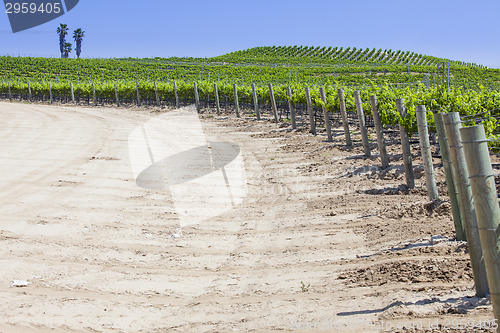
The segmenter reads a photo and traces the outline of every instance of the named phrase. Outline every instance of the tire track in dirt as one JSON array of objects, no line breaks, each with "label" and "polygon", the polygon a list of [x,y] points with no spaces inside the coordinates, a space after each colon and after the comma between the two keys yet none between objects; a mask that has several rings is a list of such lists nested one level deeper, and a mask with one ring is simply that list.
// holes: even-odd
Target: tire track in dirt
[{"label": "tire track in dirt", "polygon": [[[459,298],[470,293],[470,281],[403,283],[363,286],[356,282],[347,285],[339,276],[357,277],[356,271],[376,265],[423,261],[434,256],[449,260],[463,258],[463,254],[424,253],[416,255],[403,248],[400,256],[392,257],[387,249],[418,240],[409,224],[394,237],[390,232],[403,222],[424,226],[430,219],[417,211],[423,194],[376,196],[364,193],[366,189],[394,187],[398,184],[397,173],[392,179],[366,178],[377,170],[369,167],[377,161],[347,158],[357,152],[343,150],[340,143],[315,151],[325,145],[321,138],[298,132],[276,131],[276,125],[249,120],[213,119],[202,122],[207,139],[217,142],[234,142],[241,148],[247,173],[248,195],[242,204],[231,210],[196,225],[182,228],[182,236],[174,237],[179,225],[171,196],[167,192],[137,187],[131,171],[126,138],[134,128],[157,116],[154,112],[139,110],[37,106],[0,103],[0,111],[10,119],[9,130],[0,134],[0,142],[4,147],[16,144],[20,161],[28,161],[30,181],[26,182],[21,169],[4,181],[20,183],[17,187],[5,186],[1,200],[4,219],[0,231],[0,298],[1,330],[7,332],[27,330],[44,332],[53,329],[61,331],[149,332],[162,331],[195,332],[300,330],[304,325],[324,321],[375,321],[381,318],[399,321],[405,310],[436,316],[445,302],[424,302],[434,298]],[[0,162],[6,173],[13,170],[18,161],[14,155],[3,154]],[[32,282],[25,288],[11,288],[9,281],[23,278]],[[386,212],[394,215],[400,206],[412,213],[399,219],[385,217]],[[375,226],[388,227],[388,233],[373,234]],[[440,221],[450,222],[448,217],[439,217]],[[55,142],[65,143],[54,149]]]}]

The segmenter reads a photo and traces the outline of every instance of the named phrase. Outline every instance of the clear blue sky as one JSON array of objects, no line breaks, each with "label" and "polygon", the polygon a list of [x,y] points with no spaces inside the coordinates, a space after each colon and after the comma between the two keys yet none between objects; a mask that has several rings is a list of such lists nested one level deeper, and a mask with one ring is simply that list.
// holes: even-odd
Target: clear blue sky
[{"label": "clear blue sky", "polygon": [[27,31],[12,34],[5,11],[0,12],[0,55],[58,56],[59,48],[56,30],[59,23],[67,23],[71,31],[79,27],[86,31],[83,47],[82,57],[161,57],[178,56],[209,57],[256,46],[287,45],[330,46],[402,50],[486,65],[492,67],[500,67],[500,0],[471,1],[425,0],[332,0],[328,1],[312,0],[307,1],[257,0],[244,1],[208,0],[80,0],[78,6],[62,17]]}]

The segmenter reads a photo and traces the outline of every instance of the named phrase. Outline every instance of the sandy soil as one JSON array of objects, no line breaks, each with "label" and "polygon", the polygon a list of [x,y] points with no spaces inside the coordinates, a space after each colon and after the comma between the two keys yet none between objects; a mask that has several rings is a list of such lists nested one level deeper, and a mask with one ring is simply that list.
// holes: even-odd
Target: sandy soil
[{"label": "sandy soil", "polygon": [[[187,122],[186,133],[201,124],[204,143],[225,142],[237,148],[238,157],[214,169],[214,181],[209,174],[197,174],[195,165],[183,170],[179,184],[195,186],[196,191],[180,191],[172,183],[157,187],[139,183],[137,165],[147,166],[168,157],[169,151],[162,151],[162,136],[152,139],[146,123],[153,121],[157,126],[154,133],[160,133],[165,114],[152,110],[64,107],[0,102],[3,125],[0,134],[1,201],[0,254],[0,332],[227,332],[231,331],[364,332],[452,332],[485,331],[493,317],[489,300],[475,298],[466,244],[455,241],[449,202],[430,207],[427,199],[422,168],[418,156],[418,145],[413,144],[416,189],[406,190],[399,143],[388,137],[391,167],[381,171],[373,142],[374,158],[363,158],[359,137],[354,132],[355,148],[346,149],[341,128],[334,128],[334,143],[327,143],[323,134],[313,136],[304,129],[294,130],[270,122],[203,115],[201,123]],[[143,128],[145,143],[155,139],[157,147],[144,146],[152,161],[139,163],[131,145],[131,134]],[[447,200],[442,167],[438,158],[434,160],[442,200]],[[169,145],[189,142],[187,148],[196,148],[197,142],[189,135]],[[231,197],[229,210],[217,193],[223,193],[226,185]],[[193,117],[194,108],[186,108],[177,115]],[[235,178],[246,181],[229,188]],[[431,242],[431,236],[445,237],[438,242]],[[219,189],[216,183],[223,175],[225,180]],[[210,179],[213,185],[198,181]],[[182,145],[174,152],[182,153]]]}]

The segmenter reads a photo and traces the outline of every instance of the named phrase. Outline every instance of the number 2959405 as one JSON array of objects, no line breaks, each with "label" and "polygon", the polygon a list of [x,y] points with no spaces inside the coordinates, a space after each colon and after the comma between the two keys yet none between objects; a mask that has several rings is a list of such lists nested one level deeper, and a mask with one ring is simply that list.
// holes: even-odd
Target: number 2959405
[{"label": "number 2959405", "polygon": [[40,4],[33,2],[16,2],[12,3],[8,2],[5,5],[7,14],[39,14],[43,13],[48,14],[58,14],[62,12],[61,2],[56,2],[52,3],[48,2],[43,2]]}]

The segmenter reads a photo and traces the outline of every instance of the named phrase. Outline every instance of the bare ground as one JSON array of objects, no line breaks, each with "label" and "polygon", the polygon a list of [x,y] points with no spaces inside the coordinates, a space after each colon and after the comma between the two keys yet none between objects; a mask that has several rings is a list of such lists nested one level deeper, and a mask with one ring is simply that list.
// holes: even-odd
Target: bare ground
[{"label": "bare ground", "polygon": [[[209,139],[237,143],[245,162],[248,195],[236,208],[201,223],[181,229],[169,191],[145,189],[137,186],[131,169],[127,138],[136,127],[160,115],[157,111],[103,108],[55,107],[0,102],[4,125],[1,133],[2,223],[0,230],[0,319],[0,332],[210,332],[249,331],[442,332],[488,331],[493,317],[489,299],[475,298],[466,243],[454,241],[454,229],[440,160],[434,160],[442,202],[432,206],[428,202],[417,145],[413,144],[416,189],[406,189],[399,144],[395,138],[388,138],[392,167],[381,171],[373,142],[374,157],[364,159],[359,137],[354,134],[355,148],[344,147],[342,128],[334,128],[334,143],[327,143],[323,134],[313,136],[305,129],[295,130],[269,122],[203,115],[203,130]],[[12,287],[13,280],[27,280],[27,287]],[[430,239],[434,236],[443,236],[436,243]]]}]

